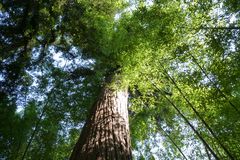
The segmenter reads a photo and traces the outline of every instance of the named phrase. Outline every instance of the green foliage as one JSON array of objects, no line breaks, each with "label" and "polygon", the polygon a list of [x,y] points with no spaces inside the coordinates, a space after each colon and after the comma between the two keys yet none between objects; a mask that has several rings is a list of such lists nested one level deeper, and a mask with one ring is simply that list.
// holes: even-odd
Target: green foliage
[{"label": "green foliage", "polygon": [[[0,137],[0,159],[35,159],[35,157],[44,157],[44,159],[67,159],[74,145],[86,118],[89,110],[97,97],[101,88],[107,83],[107,77],[114,75],[115,82],[112,86],[117,88],[128,87],[130,96],[129,101],[129,108],[131,135],[135,159],[183,159],[184,155],[189,158],[206,159],[213,156],[189,125],[184,118],[195,128],[220,159],[228,159],[230,156],[222,146],[226,148],[235,159],[239,158],[240,126],[239,116],[240,112],[240,88],[239,19],[239,2],[235,0],[227,1],[211,1],[197,0],[193,1],[175,0],[134,1],[82,0],[37,0],[20,2],[4,1],[0,3]],[[212,134],[206,124],[213,130]]]}]

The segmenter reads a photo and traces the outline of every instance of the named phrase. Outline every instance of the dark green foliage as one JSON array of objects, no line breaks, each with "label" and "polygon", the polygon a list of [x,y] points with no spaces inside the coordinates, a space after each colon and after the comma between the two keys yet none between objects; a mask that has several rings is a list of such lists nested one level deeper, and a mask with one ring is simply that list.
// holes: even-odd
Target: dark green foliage
[{"label": "dark green foliage", "polygon": [[[213,158],[214,153],[220,159],[238,159],[240,155],[240,118],[240,75],[239,6],[239,0],[209,1],[200,0],[194,1],[134,1],[127,2],[123,1],[53,0],[17,1],[4,0],[0,4],[0,159],[53,159],[68,159],[91,107],[103,86],[107,83],[110,76],[117,75],[115,79],[117,88],[129,87],[129,110],[132,145],[136,159],[182,159],[186,158],[203,159]],[[207,142],[203,144],[201,138]],[[224,147],[230,152],[228,154]]]}]

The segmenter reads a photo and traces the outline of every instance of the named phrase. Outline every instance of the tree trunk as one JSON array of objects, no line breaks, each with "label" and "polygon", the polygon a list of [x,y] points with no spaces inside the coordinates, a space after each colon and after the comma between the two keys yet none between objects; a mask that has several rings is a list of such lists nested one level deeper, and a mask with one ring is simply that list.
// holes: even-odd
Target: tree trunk
[{"label": "tree trunk", "polygon": [[106,87],[102,92],[97,102],[93,106],[91,113],[86,122],[84,126],[79,139],[75,146],[71,155],[70,160],[132,160],[130,145],[129,125],[128,118],[128,112],[127,108],[128,94],[127,90],[115,91]]}]

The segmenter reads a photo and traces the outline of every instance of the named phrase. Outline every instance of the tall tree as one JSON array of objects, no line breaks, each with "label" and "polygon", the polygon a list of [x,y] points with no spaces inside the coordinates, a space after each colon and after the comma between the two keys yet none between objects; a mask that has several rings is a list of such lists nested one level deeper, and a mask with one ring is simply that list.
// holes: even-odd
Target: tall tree
[{"label": "tall tree", "polygon": [[94,105],[91,112],[81,133],[81,135],[73,151],[70,160],[87,159],[132,159],[130,146],[130,137],[129,130],[128,113],[127,104],[128,96],[128,92],[126,89],[120,90],[114,90],[108,87],[106,87],[102,92],[98,100]]},{"label": "tall tree", "polygon": [[112,1],[78,0],[36,0],[32,1],[1,1],[0,6],[0,108],[1,115],[0,138],[0,158],[7,159],[33,159],[37,157],[48,159],[65,159],[70,157],[74,160],[81,159],[132,159],[132,157],[150,159],[158,158],[165,159],[196,157],[196,159],[237,159],[239,155],[239,105],[240,101],[239,86],[239,9],[236,1],[171,0]]}]

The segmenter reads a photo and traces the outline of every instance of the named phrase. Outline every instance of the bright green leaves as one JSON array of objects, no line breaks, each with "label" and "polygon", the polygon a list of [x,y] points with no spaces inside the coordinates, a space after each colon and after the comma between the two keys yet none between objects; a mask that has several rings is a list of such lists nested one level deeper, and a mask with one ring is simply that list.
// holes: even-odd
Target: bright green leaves
[{"label": "bright green leaves", "polygon": [[[16,159],[17,147],[21,154],[26,147],[27,137],[32,133],[43,107],[47,108],[28,153],[29,158],[43,155],[47,158],[62,159],[67,158],[79,132],[75,129],[81,126],[91,105],[96,98],[100,88],[105,85],[105,77],[115,74],[114,80],[120,85],[113,86],[118,89],[122,87],[128,87],[130,91],[129,105],[131,130],[133,147],[144,150],[139,157],[149,159],[156,157],[171,159],[181,156],[177,146],[181,148],[185,154],[188,154],[187,149],[194,149],[192,157],[202,159],[207,157],[204,147],[173,106],[174,103],[178,108],[202,135],[209,145],[223,157],[227,156],[190,106],[191,104],[212,129],[217,136],[227,147],[235,157],[239,157],[239,149],[238,145],[239,137],[239,116],[233,107],[240,103],[239,62],[239,17],[237,1],[206,1],[202,0],[186,1],[154,0],[150,5],[146,5],[147,1],[135,2],[116,1],[84,0],[71,1],[65,0],[48,1],[25,2],[17,2],[13,4],[9,2],[2,2],[0,6],[1,12],[5,17],[0,27],[1,41],[0,50],[5,52],[1,56],[1,64],[0,82],[5,85],[3,92],[14,93],[18,100],[23,100],[24,94],[28,93],[28,99],[40,99],[45,97],[41,105],[32,101],[22,102],[25,109],[21,114],[15,113],[16,106],[5,98],[1,98],[2,125],[1,132],[6,140],[0,139],[2,143],[1,150],[5,158],[14,152],[13,159]],[[67,67],[56,67],[52,55],[62,52]],[[89,69],[94,74],[88,75],[78,74],[76,67]],[[159,154],[150,152],[153,145],[159,147]],[[77,64],[69,63],[69,61],[82,61]],[[76,54],[72,52],[73,48],[77,49]],[[9,12],[9,17],[3,13]],[[161,141],[156,140],[161,136]],[[38,76],[32,76],[34,72]],[[173,140],[169,140],[169,135]],[[34,82],[35,86],[31,86]]]},{"label": "bright green leaves", "polygon": [[[214,130],[217,134],[219,131],[215,124],[223,124],[222,128],[228,128],[230,133],[237,133],[220,119],[228,117],[231,113],[236,121],[233,109],[228,101],[236,101],[237,97],[232,97],[230,92],[234,90],[236,74],[237,72],[231,64],[238,64],[236,63],[229,63],[233,57],[239,55],[235,52],[227,53],[231,44],[224,43],[223,39],[231,39],[231,35],[223,36],[215,41],[210,46],[208,35],[212,34],[208,31],[200,30],[202,24],[206,23],[209,18],[208,12],[212,9],[210,3],[209,6],[202,6],[206,4],[196,2],[193,7],[196,12],[184,10],[180,17],[174,19],[171,13],[175,14],[177,13],[165,6],[166,12],[154,9],[160,9],[154,5],[151,9],[142,8],[135,12],[132,19],[133,24],[131,29],[137,33],[141,30],[141,35],[136,34],[135,39],[130,41],[138,42],[135,48],[131,46],[132,52],[125,53],[126,60],[123,61],[125,74],[128,73],[129,75],[131,89],[135,92],[137,91],[143,95],[134,97],[130,109],[137,114],[133,116],[143,115],[144,118],[155,114],[151,112],[151,107],[156,106],[156,97],[149,103],[144,103],[148,99],[145,95],[149,94],[151,97],[155,97],[150,93],[154,93],[154,87],[151,86],[151,81],[157,84],[160,89],[172,93],[170,97],[173,101],[190,121],[197,124],[197,128],[204,130],[204,126],[189,105],[191,104],[196,109],[197,113],[201,115]],[[213,140],[206,132],[205,138],[209,140],[210,145],[215,145]],[[171,108],[171,104],[163,103],[158,106],[163,109],[165,105]],[[205,10],[204,14],[196,11],[196,8]],[[169,75],[174,79],[177,86],[170,81]],[[228,98],[224,98],[219,88],[226,94]],[[140,121],[136,126],[141,125],[146,128],[145,124]],[[137,64],[132,58],[128,59],[128,57],[135,57]],[[229,72],[231,78],[225,74]],[[136,133],[136,137],[143,138]],[[160,110],[157,114],[162,115]],[[166,113],[169,118],[171,114]],[[164,98],[160,101],[167,101]],[[226,145],[232,140],[229,139]],[[172,118],[167,120],[172,122]],[[219,29],[218,33],[223,32]],[[168,21],[172,19],[173,23]],[[227,82],[225,85],[221,82]],[[232,39],[236,40],[233,35]],[[159,81],[163,81],[162,85]],[[144,106],[148,106],[143,110]],[[158,18],[157,17],[161,18],[161,22]],[[234,152],[233,147],[231,152]],[[167,75],[164,70],[169,74]],[[140,55],[143,54],[148,56]]]}]

